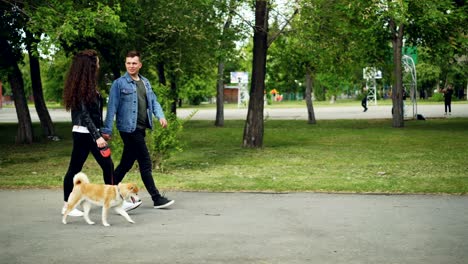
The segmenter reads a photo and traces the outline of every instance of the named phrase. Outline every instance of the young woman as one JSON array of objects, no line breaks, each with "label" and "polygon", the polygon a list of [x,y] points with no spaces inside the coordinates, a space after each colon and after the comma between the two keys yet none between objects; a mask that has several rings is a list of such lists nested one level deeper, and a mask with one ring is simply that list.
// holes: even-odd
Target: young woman
[{"label": "young woman", "polygon": [[[90,152],[94,157],[102,169],[105,184],[112,184],[112,177],[114,166],[110,156],[104,157],[99,150],[107,146],[106,140],[102,137],[99,129],[103,124],[102,118],[103,100],[97,89],[97,78],[99,67],[99,59],[95,50],[84,50],[74,56],[72,63],[65,82],[63,97],[66,110],[71,112],[72,121],[73,147],[69,166],[63,182],[64,196],[64,206],[62,210],[62,215],[66,208],[68,199],[73,187],[73,177],[80,172]],[[69,215],[72,216],[82,216],[83,212],[75,208]]]}]

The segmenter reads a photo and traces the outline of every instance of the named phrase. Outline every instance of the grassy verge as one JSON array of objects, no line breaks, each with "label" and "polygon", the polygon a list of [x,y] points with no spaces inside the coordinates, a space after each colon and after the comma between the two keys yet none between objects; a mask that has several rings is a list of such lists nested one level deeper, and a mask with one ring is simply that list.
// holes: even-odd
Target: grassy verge
[{"label": "grassy verge", "polygon": [[[324,101],[313,101],[314,108],[329,107],[357,106],[361,106],[361,100],[353,99],[340,99],[331,104],[328,100]],[[306,104],[304,100],[297,100],[292,101],[285,101],[277,102],[275,101],[268,105],[265,105],[265,108],[305,108]],[[434,105],[434,104],[443,106],[443,101],[423,100],[418,99],[417,104],[420,105]],[[182,109],[183,108],[198,108],[196,109],[216,108],[216,104],[202,104],[197,106],[189,105],[183,105]],[[378,99],[378,106],[392,106],[392,100],[390,99]],[[462,100],[454,99],[451,103],[455,105],[458,104],[467,104],[468,102],[467,100]],[[233,103],[223,105],[227,109],[237,108],[237,104]],[[410,100],[407,100],[406,103],[411,104]]]},{"label": "grassy verge", "polygon": [[[468,118],[453,119],[432,119],[425,121],[408,121],[402,129],[391,128],[391,120],[331,120],[321,121],[316,125],[308,125],[305,121],[277,120],[265,121],[264,149],[245,149],[241,147],[244,121],[225,121],[225,128],[215,128],[212,121],[191,121],[186,123],[182,138],[185,143],[184,151],[174,155],[165,165],[166,173],[155,172],[154,177],[162,190],[220,191],[248,191],[299,192],[308,191],[374,193],[431,193],[466,194],[468,190],[468,142],[467,138]],[[62,186],[62,179],[68,166],[71,144],[70,124],[60,122],[56,127],[63,139],[58,142],[42,142],[27,146],[11,144],[16,131],[16,125],[0,124],[0,188],[53,188]],[[93,158],[89,157],[83,171],[90,175],[92,181],[102,183],[101,171]],[[137,170],[131,170],[125,181],[135,181],[143,187]],[[35,126],[38,135],[41,129]],[[118,156],[113,159],[118,164]]]}]

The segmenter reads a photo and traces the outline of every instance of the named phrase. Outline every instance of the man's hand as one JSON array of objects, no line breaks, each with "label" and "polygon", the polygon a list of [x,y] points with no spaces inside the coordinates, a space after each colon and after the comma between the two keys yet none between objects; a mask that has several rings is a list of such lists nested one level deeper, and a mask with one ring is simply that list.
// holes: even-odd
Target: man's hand
[{"label": "man's hand", "polygon": [[167,120],[165,118],[161,118],[160,120],[159,118],[159,121],[162,127],[165,128],[167,127]]},{"label": "man's hand", "polygon": [[103,138],[107,141],[109,141],[111,138],[112,137],[108,134],[103,133],[101,134]]}]

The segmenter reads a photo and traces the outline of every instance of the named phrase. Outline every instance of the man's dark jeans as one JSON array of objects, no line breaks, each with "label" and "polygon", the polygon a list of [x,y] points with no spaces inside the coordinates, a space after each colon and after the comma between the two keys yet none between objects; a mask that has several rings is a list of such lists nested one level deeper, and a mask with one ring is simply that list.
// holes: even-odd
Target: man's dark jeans
[{"label": "man's dark jeans", "polygon": [[120,132],[120,135],[124,143],[124,147],[120,163],[115,170],[114,175],[115,184],[120,183],[128,171],[132,168],[135,161],[138,161],[141,177],[145,187],[153,199],[154,200],[161,195],[156,187],[152,174],[152,164],[148,149],[147,148],[145,140],[145,129],[139,129],[137,128],[133,133]]}]

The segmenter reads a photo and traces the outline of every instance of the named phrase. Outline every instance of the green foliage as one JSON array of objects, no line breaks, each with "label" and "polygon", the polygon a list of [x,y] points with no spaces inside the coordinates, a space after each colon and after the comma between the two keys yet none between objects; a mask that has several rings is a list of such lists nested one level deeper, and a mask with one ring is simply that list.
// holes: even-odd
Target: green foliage
[{"label": "green foliage", "polygon": [[216,90],[215,91],[216,86],[214,85],[216,82],[215,76],[210,76],[213,78],[208,78],[211,77],[207,75],[203,76],[198,75],[194,75],[183,82],[183,85],[179,88],[181,88],[181,93],[179,93],[179,97],[188,99],[191,105],[200,105],[200,103],[208,98],[215,96]]},{"label": "green foliage", "polygon": [[44,95],[45,99],[49,101],[62,102],[62,98],[65,80],[71,61],[71,58],[65,56],[64,51],[59,51],[50,58],[42,59],[40,60],[41,64],[41,75],[43,83],[43,87]]},{"label": "green foliage", "polygon": [[183,145],[179,138],[180,134],[182,131],[185,120],[178,119],[175,115],[171,114],[170,113],[167,117],[168,124],[166,128],[162,128],[158,126],[159,122],[155,118],[154,123],[154,128],[149,134],[146,138],[147,145],[149,150],[152,162],[153,169],[158,169],[164,172],[164,161],[170,158],[174,152],[179,152],[183,151]]},{"label": "green foliage", "polygon": [[[212,72],[216,62],[215,50],[217,49],[220,36],[220,18],[216,14],[212,1],[199,0],[193,1],[174,1],[164,0],[162,1],[139,1],[142,5],[132,6],[128,12],[138,11],[139,15],[126,17],[130,20],[128,23],[136,33],[131,36],[131,42],[136,42],[145,53],[147,65],[153,65],[164,64],[166,82],[176,84],[179,93],[184,85],[181,81],[187,81],[194,75],[206,76]],[[215,80],[212,84],[214,91]]]},{"label": "green foliage", "polygon": [[117,129],[115,122],[114,123],[114,124],[112,132],[112,137],[110,141],[108,141],[109,145],[111,149],[111,153],[114,164],[118,165],[117,164],[116,162],[121,158],[123,151],[124,144],[123,143],[122,138],[121,138],[118,130]]},{"label": "green foliage", "polygon": [[441,68],[429,62],[424,62],[424,61],[416,65],[417,76],[418,86],[421,87],[435,88],[439,80],[441,75]]},{"label": "green foliage", "polygon": [[22,28],[26,25],[27,21],[26,17],[21,12],[22,5],[11,4],[6,1],[0,1],[0,75],[5,77],[11,69],[10,67],[16,63],[20,63],[23,57],[24,46],[22,46],[24,38]]},{"label": "green foliage", "polygon": [[44,32],[54,40],[60,40],[61,44],[68,47],[73,46],[75,41],[79,41],[84,38],[94,38],[99,34],[120,33],[125,29],[125,25],[120,20],[119,11],[120,13],[120,4],[105,0],[86,2],[66,0],[52,0],[45,4],[39,4],[26,10],[30,15],[31,19],[28,26],[35,31],[40,32]]},{"label": "green foliage", "polygon": [[159,124],[159,120],[155,119],[153,121],[153,130],[147,135],[146,140],[152,161],[153,169],[158,169],[162,171],[164,170],[164,162],[171,157],[173,153],[183,151],[183,144],[180,140],[180,134],[183,130],[184,123],[191,119],[196,112],[194,112],[185,119],[178,119],[174,114],[169,111],[171,102],[170,97],[170,88],[155,82],[152,86],[162,107],[165,110],[165,114],[168,124],[166,128],[162,128]]},{"label": "green foliage", "polygon": [[435,93],[431,96],[433,97],[430,97],[430,101],[432,101],[439,102],[444,101],[444,94],[442,93]]}]

